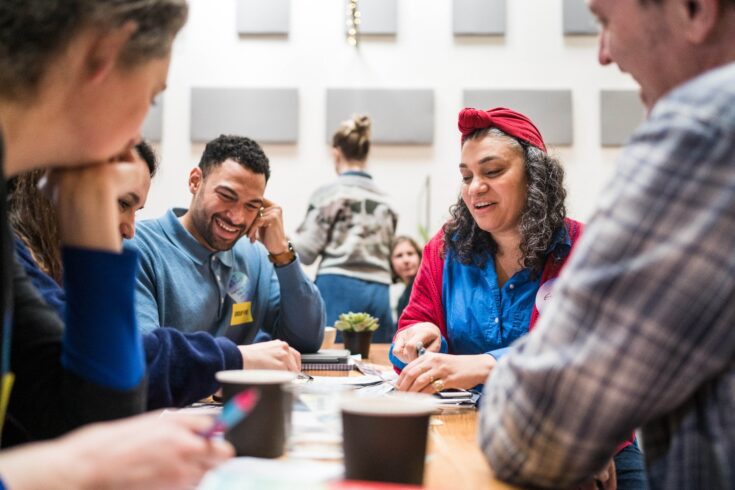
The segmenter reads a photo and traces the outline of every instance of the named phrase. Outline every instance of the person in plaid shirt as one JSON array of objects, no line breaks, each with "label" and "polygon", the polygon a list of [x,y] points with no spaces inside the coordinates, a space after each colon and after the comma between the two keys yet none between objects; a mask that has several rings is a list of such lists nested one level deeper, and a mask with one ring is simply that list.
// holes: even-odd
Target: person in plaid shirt
[{"label": "person in plaid shirt", "polygon": [[500,479],[529,487],[569,487],[586,481],[606,464],[619,442],[640,427],[651,489],[735,489],[735,0],[587,0],[602,27],[598,60],[604,65],[615,63],[637,80],[650,115],[629,141],[620,157],[617,170],[555,288],[555,295],[534,331],[520,340],[492,371],[487,382],[481,410],[479,441],[495,474]]}]

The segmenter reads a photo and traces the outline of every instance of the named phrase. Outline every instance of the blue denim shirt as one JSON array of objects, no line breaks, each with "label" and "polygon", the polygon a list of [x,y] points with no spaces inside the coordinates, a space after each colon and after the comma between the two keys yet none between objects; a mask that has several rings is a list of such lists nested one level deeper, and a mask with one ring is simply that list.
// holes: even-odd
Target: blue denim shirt
[{"label": "blue denim shirt", "polygon": [[[442,302],[447,328],[448,339],[442,338],[440,352],[469,355],[487,353],[498,359],[507,352],[511,343],[527,333],[537,293],[540,286],[540,276],[532,279],[530,270],[523,269],[515,274],[500,288],[493,258],[489,257],[484,267],[473,264],[466,265],[459,262],[452,252],[448,251],[444,263],[442,286]],[[553,236],[547,253],[559,257],[566,256],[571,248],[571,240],[567,228],[563,225]],[[392,354],[392,346],[388,355],[393,365],[402,370],[406,365]]]},{"label": "blue denim shirt", "polygon": [[[514,274],[503,286],[499,287],[495,263],[492,257],[488,257],[484,267],[480,267],[475,264],[464,265],[457,260],[449,250],[444,264],[442,288],[442,303],[446,321],[449,346],[453,354],[473,354],[488,353],[498,359],[508,351],[510,344],[528,332],[531,317],[540,283],[540,275],[532,278],[531,270],[523,269]],[[571,248],[571,240],[567,228],[563,226],[554,233],[546,254],[558,257],[566,256]]]},{"label": "blue denim shirt", "polygon": [[442,300],[447,326],[448,340],[453,354],[471,354],[488,353],[499,359],[512,342],[527,333],[536,295],[540,282],[540,276],[532,279],[529,269],[522,269],[511,277],[502,287],[498,287],[498,279],[494,261],[490,258],[483,269],[474,264],[466,265],[456,260],[450,251],[444,264],[443,279]]}]

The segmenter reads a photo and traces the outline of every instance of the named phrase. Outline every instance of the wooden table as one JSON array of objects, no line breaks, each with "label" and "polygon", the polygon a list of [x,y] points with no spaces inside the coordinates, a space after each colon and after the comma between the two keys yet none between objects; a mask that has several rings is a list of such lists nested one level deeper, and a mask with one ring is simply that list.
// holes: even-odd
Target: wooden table
[{"label": "wooden table", "polygon": [[[429,447],[428,451],[431,456],[425,467],[424,486],[431,489],[502,489],[506,490],[515,488],[496,480],[493,476],[476,439],[478,418],[476,411],[466,409],[434,416],[429,431]],[[390,366],[387,355],[389,344],[372,344],[368,362],[382,366]],[[319,372],[320,375],[344,375],[344,373],[330,372]],[[336,348],[342,348],[339,344]]]}]

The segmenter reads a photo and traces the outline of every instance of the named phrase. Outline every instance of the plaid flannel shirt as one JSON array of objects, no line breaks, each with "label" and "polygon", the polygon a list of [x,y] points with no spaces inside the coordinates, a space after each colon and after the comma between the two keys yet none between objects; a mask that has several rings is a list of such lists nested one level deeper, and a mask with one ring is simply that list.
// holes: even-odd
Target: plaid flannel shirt
[{"label": "plaid flannel shirt", "polygon": [[555,287],[554,294],[534,332],[520,340],[492,372],[486,384],[480,423],[479,441],[497,477],[523,486],[568,487],[586,479],[608,461],[619,442],[640,426],[651,487],[669,490],[735,488],[735,62],[697,77],[663,97],[621,153],[617,171],[575,251]]}]

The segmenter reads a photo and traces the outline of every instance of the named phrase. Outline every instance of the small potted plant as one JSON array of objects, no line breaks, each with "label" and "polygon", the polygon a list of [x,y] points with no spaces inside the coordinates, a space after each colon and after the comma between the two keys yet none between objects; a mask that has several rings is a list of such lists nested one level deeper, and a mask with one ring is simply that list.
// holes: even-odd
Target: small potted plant
[{"label": "small potted plant", "polygon": [[344,344],[351,354],[360,354],[363,359],[367,359],[369,354],[370,345],[373,332],[379,328],[379,323],[376,318],[366,313],[356,313],[350,312],[345,314],[341,314],[337,322],[335,322],[334,327],[341,332]]}]

